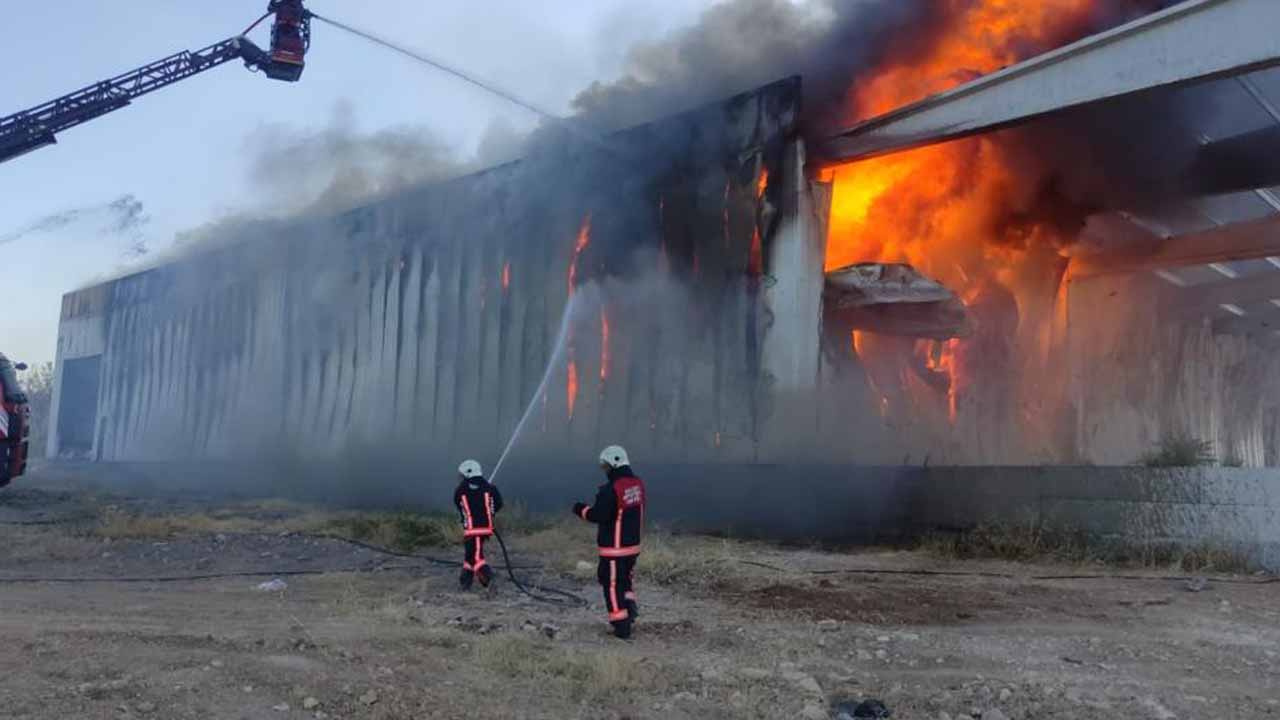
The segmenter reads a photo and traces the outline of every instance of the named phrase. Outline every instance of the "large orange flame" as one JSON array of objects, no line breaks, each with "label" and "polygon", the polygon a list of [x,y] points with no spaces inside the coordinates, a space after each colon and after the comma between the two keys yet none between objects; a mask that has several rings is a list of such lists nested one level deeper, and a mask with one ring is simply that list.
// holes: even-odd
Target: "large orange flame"
[{"label": "large orange flame", "polygon": [[[857,262],[906,262],[956,291],[967,304],[994,288],[1012,293],[1018,304],[1013,313],[1014,335],[1032,332],[1026,325],[1039,322],[1048,328],[1058,287],[1042,287],[1047,264],[1062,260],[1055,253],[1027,252],[1028,247],[1058,247],[1065,242],[1049,224],[1022,223],[1012,230],[1010,219],[1034,204],[1036,188],[1012,158],[1013,150],[998,136],[982,136],[824,169],[822,179],[833,183],[825,266],[829,270]],[[938,16],[946,19],[945,26],[926,38],[910,37],[898,47],[891,46],[884,62],[852,89],[848,104],[856,120],[881,114],[1070,41],[1087,29],[1096,0],[938,0]],[[930,341],[917,341],[915,356],[897,359],[947,376],[946,410],[953,423],[975,381],[964,375],[978,368],[976,340],[953,340],[937,346]],[[853,349],[864,360],[868,353],[888,352],[892,344],[870,346],[855,332]],[[881,397],[882,411],[887,407],[888,388],[872,386],[872,391]],[[1046,308],[1045,317],[1027,317],[1027,308]]]}]

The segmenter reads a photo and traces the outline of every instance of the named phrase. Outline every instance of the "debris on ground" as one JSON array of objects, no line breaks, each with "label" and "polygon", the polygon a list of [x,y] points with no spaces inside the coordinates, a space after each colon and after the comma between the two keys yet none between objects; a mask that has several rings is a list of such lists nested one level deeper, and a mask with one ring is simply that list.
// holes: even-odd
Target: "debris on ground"
[{"label": "debris on ground", "polygon": [[856,703],[852,701],[837,703],[833,709],[836,720],[856,720],[882,718],[888,718],[892,716],[892,711],[880,700],[868,698]]},{"label": "debris on ground", "polygon": [[278,577],[269,581],[261,583],[255,587],[257,591],[266,592],[282,592],[287,589],[287,583]]}]

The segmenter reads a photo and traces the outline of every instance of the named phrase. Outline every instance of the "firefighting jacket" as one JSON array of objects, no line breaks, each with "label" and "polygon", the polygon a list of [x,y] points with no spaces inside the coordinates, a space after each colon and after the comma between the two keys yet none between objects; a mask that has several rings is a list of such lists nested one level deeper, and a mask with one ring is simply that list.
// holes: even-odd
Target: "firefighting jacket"
[{"label": "firefighting jacket", "polygon": [[488,536],[493,535],[495,515],[503,508],[503,500],[499,490],[485,479],[479,477],[461,480],[454,494],[454,502],[459,513],[465,537]]},{"label": "firefighting jacket", "polygon": [[609,480],[599,488],[595,500],[591,505],[582,507],[578,514],[586,521],[597,524],[597,546],[601,558],[637,556],[641,549],[641,539],[646,500],[646,493],[643,481],[634,475],[629,467],[624,467],[609,471]]}]

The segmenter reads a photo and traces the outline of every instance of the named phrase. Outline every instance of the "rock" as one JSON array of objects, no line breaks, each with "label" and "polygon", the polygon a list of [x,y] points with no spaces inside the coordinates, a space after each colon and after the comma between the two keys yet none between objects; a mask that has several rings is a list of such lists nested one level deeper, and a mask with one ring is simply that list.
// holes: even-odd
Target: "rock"
[{"label": "rock", "polygon": [[313,697],[307,697],[303,700],[302,707],[308,710],[312,710],[320,706],[320,702],[317,698]]},{"label": "rock", "polygon": [[379,699],[378,694],[373,689],[359,696],[359,700],[363,705],[371,706],[377,703]]},{"label": "rock", "polygon": [[539,631],[548,638],[554,640],[561,633],[561,628],[553,623],[544,623],[540,626]]},{"label": "rock", "polygon": [[1009,720],[1008,716],[1003,713],[1002,711],[997,708],[991,708],[991,709],[983,711],[980,716],[984,720]]},{"label": "rock", "polygon": [[281,703],[272,707],[273,710],[277,712],[286,712],[290,711],[291,707],[288,703]]},{"label": "rock", "polygon": [[1186,591],[1196,593],[1201,592],[1209,588],[1209,582],[1207,578],[1203,577],[1194,577],[1186,580],[1183,586]]},{"label": "rock", "polygon": [[220,668],[224,667],[224,662],[216,659],[210,662],[211,667],[216,668]]},{"label": "rock", "polygon": [[828,716],[824,709],[819,705],[810,703],[805,705],[801,712],[800,717],[806,720],[827,720]]},{"label": "rock", "polygon": [[275,578],[269,581],[258,584],[255,589],[262,592],[281,592],[287,589],[287,584],[281,578]]},{"label": "rock", "polygon": [[730,705],[736,708],[742,708],[747,702],[746,698],[740,691],[735,691],[729,696],[728,701]]},{"label": "rock", "polygon": [[247,685],[242,687],[242,691],[245,693],[252,693],[254,688],[249,685]]},{"label": "rock", "polygon": [[585,561],[578,561],[575,566],[576,570],[581,573],[583,573],[592,571],[595,567],[592,563]]},{"label": "rock", "polygon": [[139,713],[146,714],[152,713],[156,710],[156,706],[153,702],[145,701],[137,704],[135,708]]},{"label": "rock", "polygon": [[890,636],[885,635],[881,635],[876,638],[877,643],[887,643],[891,641]]},{"label": "rock", "polygon": [[768,678],[772,675],[769,671],[758,668],[746,667],[745,668],[741,668],[737,671],[739,675],[748,680],[763,680]]},{"label": "rock", "polygon": [[892,716],[892,712],[882,701],[871,698],[867,698],[859,702],[848,701],[839,703],[834,708],[837,720],[855,720],[888,718]]},{"label": "rock", "polygon": [[817,623],[819,629],[825,632],[831,632],[839,629],[839,622],[833,619],[823,619]]},{"label": "rock", "polygon": [[1001,689],[998,696],[1001,702],[1007,702],[1011,699],[1013,694],[1011,690],[1007,688],[1003,688],[1005,689]]},{"label": "rock", "polygon": [[676,694],[672,699],[677,702],[687,702],[695,700],[696,696],[692,693],[687,691],[683,691]]},{"label": "rock", "polygon": [[1175,720],[1176,714],[1171,711],[1155,699],[1156,698],[1148,697],[1141,700],[1142,706],[1151,711],[1153,717],[1157,720]]},{"label": "rock", "polygon": [[887,651],[880,649],[875,652],[875,657],[882,660],[887,659],[888,655]]},{"label": "rock", "polygon": [[859,649],[856,654],[858,659],[862,661],[870,661],[873,657],[871,653],[865,650]]},{"label": "rock", "polygon": [[806,673],[796,670],[788,670],[781,673],[782,677],[788,681],[794,684],[801,689],[812,694],[818,695],[822,695],[822,690],[816,679]]},{"label": "rock", "polygon": [[913,642],[918,641],[922,638],[918,633],[911,633],[900,633],[899,636],[900,639]]}]

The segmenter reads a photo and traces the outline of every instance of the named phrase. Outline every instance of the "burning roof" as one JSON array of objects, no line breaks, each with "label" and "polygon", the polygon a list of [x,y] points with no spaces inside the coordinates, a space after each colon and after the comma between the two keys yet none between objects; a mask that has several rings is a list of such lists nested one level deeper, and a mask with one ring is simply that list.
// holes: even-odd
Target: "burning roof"
[{"label": "burning roof", "polygon": [[942,340],[968,336],[972,331],[964,303],[949,289],[905,263],[856,263],[830,271],[826,274],[824,294],[828,320],[844,330],[865,330],[882,334]]}]

